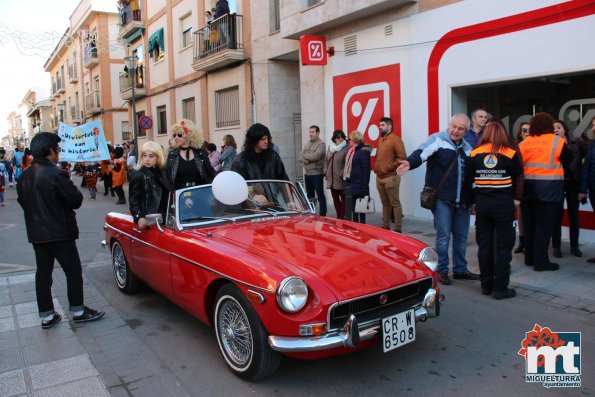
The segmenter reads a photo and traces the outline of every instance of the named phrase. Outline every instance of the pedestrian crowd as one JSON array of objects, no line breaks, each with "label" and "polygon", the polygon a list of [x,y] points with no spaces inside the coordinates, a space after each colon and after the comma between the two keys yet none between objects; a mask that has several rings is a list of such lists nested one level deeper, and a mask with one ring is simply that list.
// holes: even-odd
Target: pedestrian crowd
[{"label": "pedestrian crowd", "polygon": [[[320,128],[314,124],[308,128],[309,138],[300,154],[307,197],[324,217],[327,213],[325,189],[330,191],[337,218],[365,223],[367,210],[359,209],[360,200],[370,203],[370,181],[372,169],[376,175],[376,186],[382,207],[382,228],[389,229],[392,221],[395,232],[402,233],[403,217],[399,194],[401,177],[426,163],[425,183],[422,205],[432,211],[436,231],[437,273],[440,284],[451,284],[449,246],[452,237],[452,278],[481,281],[481,293],[498,299],[515,297],[516,293],[509,286],[511,253],[524,253],[525,264],[537,271],[555,271],[560,266],[550,260],[548,253],[551,243],[553,256],[562,257],[560,242],[565,199],[568,215],[571,253],[579,258],[579,204],[590,198],[595,209],[595,143],[572,137],[565,123],[543,113],[536,113],[529,122],[521,124],[514,139],[505,126],[482,109],[477,109],[470,118],[463,114],[454,115],[445,130],[433,133],[408,156],[401,138],[394,129],[393,120],[385,116],[379,120],[380,138],[373,158],[373,148],[365,143],[362,132],[334,130],[328,148],[320,136]],[[165,220],[170,193],[178,189],[211,183],[218,172],[233,170],[248,180],[261,179],[289,180],[278,149],[267,126],[257,123],[247,129],[242,149],[239,153],[233,135],[224,135],[220,151],[216,144],[205,142],[199,129],[190,120],[181,120],[170,127],[171,139],[167,150],[154,141],[145,142],[138,150],[132,141],[109,149],[110,158],[97,163],[77,163],[75,169],[95,201],[98,180],[103,180],[104,196],[118,196],[117,204],[127,204],[123,186],[129,180],[128,204],[134,221],[141,230],[147,228],[146,215],[157,213]],[[38,306],[43,328],[49,328],[62,319],[54,310],[51,295],[53,263],[57,259],[67,277],[68,298],[75,323],[101,319],[105,313],[84,306],[82,271],[76,244],[78,229],[74,210],[82,206],[83,196],[70,179],[71,165],[67,162],[58,163],[61,139],[53,133],[39,133],[32,139],[30,148],[3,152],[0,164],[0,203],[4,204],[4,189],[17,183],[18,201],[24,211],[28,238],[34,249],[37,263],[36,288]],[[475,215],[476,237],[480,275],[468,270],[466,247],[471,215]],[[514,249],[518,224],[519,245]],[[595,117],[591,127],[595,134]]]}]

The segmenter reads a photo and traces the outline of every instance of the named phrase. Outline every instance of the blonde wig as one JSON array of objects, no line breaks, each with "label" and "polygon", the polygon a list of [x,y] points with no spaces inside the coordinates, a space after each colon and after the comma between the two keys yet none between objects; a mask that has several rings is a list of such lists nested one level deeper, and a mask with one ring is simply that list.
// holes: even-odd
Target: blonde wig
[{"label": "blonde wig", "polygon": [[166,159],[164,150],[162,146],[156,142],[152,141],[148,141],[143,144],[139,153],[137,163],[134,168],[137,170],[141,169],[143,166],[142,157],[144,153],[153,153],[157,157],[156,168],[160,169],[164,169],[166,164]]},{"label": "blonde wig", "polygon": [[192,121],[184,119],[174,124],[170,127],[170,135],[180,133],[184,134],[185,138],[188,140],[191,147],[198,149],[202,147],[204,141],[202,133],[200,131]]}]

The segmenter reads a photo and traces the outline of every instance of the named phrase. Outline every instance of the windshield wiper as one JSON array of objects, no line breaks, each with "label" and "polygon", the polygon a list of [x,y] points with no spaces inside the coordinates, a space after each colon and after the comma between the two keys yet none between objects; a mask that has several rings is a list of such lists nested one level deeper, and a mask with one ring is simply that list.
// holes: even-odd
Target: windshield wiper
[{"label": "windshield wiper", "polygon": [[236,219],[232,218],[218,217],[210,217],[200,216],[202,217],[197,217],[187,218],[182,220],[182,223],[187,223],[195,221],[214,220],[221,221],[236,222]]}]

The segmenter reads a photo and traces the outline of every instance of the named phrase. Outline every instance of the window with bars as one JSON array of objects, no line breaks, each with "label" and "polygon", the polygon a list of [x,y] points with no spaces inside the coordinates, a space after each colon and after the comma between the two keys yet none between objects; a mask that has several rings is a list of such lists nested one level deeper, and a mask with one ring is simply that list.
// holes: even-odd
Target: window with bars
[{"label": "window with bars", "polygon": [[222,127],[235,126],[240,124],[239,111],[239,86],[235,86],[227,88],[221,90],[215,91],[216,119],[216,128]]},{"label": "window with bars", "polygon": [[166,134],[167,132],[167,122],[166,111],[166,107],[167,106],[163,105],[156,108],[157,112],[157,123],[158,128],[157,133],[160,134]]},{"label": "window with bars", "polygon": [[192,121],[196,124],[195,111],[195,98],[193,97],[191,98],[183,99],[182,102],[182,114],[183,118]]},{"label": "window with bars", "polygon": [[131,131],[130,128],[129,121],[122,121],[121,124],[122,138],[123,143],[132,139],[131,135]]}]

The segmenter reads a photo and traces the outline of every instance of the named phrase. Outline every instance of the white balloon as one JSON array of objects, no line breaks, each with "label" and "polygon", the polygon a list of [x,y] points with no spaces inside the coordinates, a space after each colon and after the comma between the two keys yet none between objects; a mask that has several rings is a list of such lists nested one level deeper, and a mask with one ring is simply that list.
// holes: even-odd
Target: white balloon
[{"label": "white balloon", "polygon": [[223,204],[230,205],[235,205],[241,203],[247,199],[248,195],[248,187],[244,178],[239,174],[233,171],[223,171],[215,177],[212,183],[212,189],[214,197]]}]

